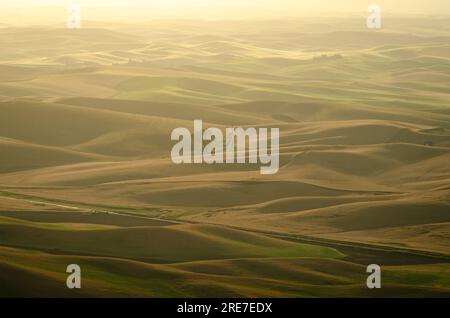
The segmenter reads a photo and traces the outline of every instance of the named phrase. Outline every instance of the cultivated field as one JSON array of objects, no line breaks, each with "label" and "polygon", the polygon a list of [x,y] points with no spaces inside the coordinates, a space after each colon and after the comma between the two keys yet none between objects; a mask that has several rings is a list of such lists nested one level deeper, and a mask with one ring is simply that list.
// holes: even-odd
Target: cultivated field
[{"label": "cultivated field", "polygon": [[[163,297],[180,296],[313,297],[450,296],[450,19],[432,18],[390,20],[381,31],[368,30],[360,19],[298,19],[253,21],[158,21],[138,25],[86,23],[78,31],[56,27],[0,27],[0,241],[0,296],[96,296]],[[174,165],[170,159],[172,129],[182,127],[192,129],[194,119],[202,119],[205,127],[280,127],[280,171],[274,175],[261,175],[257,165]],[[375,263],[383,267],[383,289],[374,291],[366,288],[366,266]],[[83,270],[82,290],[70,290],[65,286],[67,264],[79,264]]]}]

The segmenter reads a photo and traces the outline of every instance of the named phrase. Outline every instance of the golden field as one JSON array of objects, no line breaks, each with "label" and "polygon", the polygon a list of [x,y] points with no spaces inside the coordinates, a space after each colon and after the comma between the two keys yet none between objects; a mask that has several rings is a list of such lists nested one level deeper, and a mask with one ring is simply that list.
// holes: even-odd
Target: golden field
[{"label": "golden field", "polygon": [[[0,27],[0,287],[0,296],[183,296],[314,297],[367,296],[450,296],[450,107],[450,20],[445,18],[395,19],[381,31],[367,30],[359,19],[307,19],[220,21],[163,20],[140,24],[86,23],[79,31],[55,27]],[[177,127],[192,128],[194,119],[202,119],[206,127],[280,127],[280,170],[276,175],[263,176],[255,165],[178,165],[172,164],[170,132]],[[86,269],[86,285],[78,292],[65,288],[65,265],[75,263]],[[366,266],[373,263],[386,267],[383,289],[372,292],[365,287]]]}]

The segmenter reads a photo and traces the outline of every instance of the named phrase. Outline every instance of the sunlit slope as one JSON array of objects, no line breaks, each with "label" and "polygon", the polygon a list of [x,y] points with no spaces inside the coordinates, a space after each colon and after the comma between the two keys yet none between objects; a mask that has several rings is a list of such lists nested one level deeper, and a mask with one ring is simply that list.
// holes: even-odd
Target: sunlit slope
[{"label": "sunlit slope", "polygon": [[[74,163],[93,161],[100,158],[100,157],[93,155],[59,148],[26,143],[11,139],[0,139],[0,151],[2,154],[0,158],[0,171],[4,173],[44,167],[64,165]],[[35,158],[31,161],[29,158]]]},{"label": "sunlit slope", "polygon": [[438,190],[433,192],[404,195],[357,195],[341,197],[300,197],[273,201],[262,205],[241,207],[231,210],[221,209],[213,213],[205,213],[185,218],[200,221],[231,225],[269,231],[294,233],[355,242],[361,242],[449,254],[448,241],[450,228],[449,223],[449,211],[448,190]]},{"label": "sunlit slope", "polygon": [[[2,133],[7,139],[3,143],[4,147],[13,148],[9,151],[14,156],[14,149],[25,143],[31,147],[35,145],[50,152],[59,150],[78,156],[71,161],[58,163],[56,155],[50,156],[48,165],[61,165],[33,173],[33,184],[64,184],[68,185],[95,184],[114,181],[181,176],[218,172],[257,170],[256,166],[203,165],[189,166],[174,166],[169,159],[172,144],[169,139],[171,130],[180,127],[191,128],[193,122],[170,117],[171,105],[156,106],[151,103],[143,103],[138,106],[141,112],[155,115],[135,114],[133,109],[127,114],[127,105],[133,106],[132,101],[116,103],[117,110],[99,110],[86,106],[71,106],[56,104],[4,103],[1,108],[4,112]],[[427,167],[435,167],[433,182],[445,182],[448,175],[444,163],[448,157],[449,133],[447,128],[449,115],[420,112],[389,120],[382,120],[377,118],[394,116],[390,110],[365,113],[366,119],[317,120],[304,122],[288,123],[280,119],[274,119],[275,115],[294,118],[297,111],[302,112],[305,108],[295,104],[288,105],[290,110],[277,109],[265,116],[266,103],[261,103],[261,111],[255,116],[255,125],[260,125],[264,119],[271,126],[278,126],[281,130],[280,148],[282,166],[279,174],[272,179],[282,179],[286,176],[310,180],[333,188],[333,182],[346,183],[349,188],[354,180],[348,176],[359,176],[360,180],[386,186],[400,184],[398,178],[409,178]],[[28,184],[26,175],[19,178],[4,176],[9,182]],[[323,105],[321,114],[339,113],[336,107]],[[62,167],[65,164],[88,161],[89,158],[96,158],[96,164],[84,164]],[[6,118],[17,123],[30,122],[25,128],[7,124]],[[234,105],[229,113],[237,119],[240,113]],[[166,114],[152,112],[153,107],[165,110]],[[224,126],[206,122],[204,126]],[[336,175],[333,180],[326,181],[330,174]],[[28,166],[37,167],[30,159]],[[218,111],[218,107],[209,107],[213,111]],[[54,148],[42,148],[43,144]],[[46,110],[50,115],[43,118]],[[243,110],[247,109],[247,105],[242,105]],[[50,125],[54,120],[55,128]],[[396,178],[388,177],[395,174]],[[82,128],[83,133],[77,133]]]},{"label": "sunlit slope", "polygon": [[73,105],[96,109],[100,109],[114,111],[127,114],[132,114],[168,118],[187,120],[192,121],[199,118],[201,113],[202,121],[218,125],[247,125],[266,122],[269,116],[260,116],[254,113],[250,114],[245,114],[238,109],[234,110],[229,108],[184,104],[166,103],[151,101],[150,102],[131,100],[98,98],[70,98],[58,101],[68,105]]},{"label": "sunlit slope", "polygon": [[[29,152],[47,147],[49,153],[57,151],[56,146],[63,152],[75,156],[78,152],[78,161],[76,157],[71,161],[66,159],[66,163],[87,161],[89,157],[101,160],[108,160],[108,156],[115,157],[128,157],[160,155],[166,152],[166,140],[171,128],[188,124],[180,120],[135,115],[103,110],[41,102],[32,102],[25,100],[18,100],[9,102],[0,103],[0,111],[2,115],[0,119],[1,126],[0,131],[1,135],[9,139],[19,141],[14,145],[13,141],[6,140],[1,144],[5,148],[9,145],[9,151],[14,155],[13,145],[17,150],[17,158],[20,158],[20,149],[21,144],[29,144]],[[56,156],[48,155],[50,162],[56,163]],[[34,167],[33,162],[29,159],[29,165]]]},{"label": "sunlit slope", "polygon": [[[155,118],[134,115],[94,109],[50,103],[32,102],[25,100],[16,100],[18,101],[5,102],[0,105],[0,110],[2,113],[2,136],[42,144],[58,146],[73,146],[96,138],[111,133],[117,132],[123,130],[141,129],[152,125],[153,130],[159,128],[164,131],[168,129],[165,121],[158,118],[159,124],[155,125]],[[180,121],[172,124],[180,124]],[[22,125],[13,125],[14,123]]]},{"label": "sunlit slope", "polygon": [[397,21],[379,33],[360,28],[363,26],[350,19],[345,23],[334,21],[323,24],[292,20],[277,23],[268,21],[202,22],[175,21],[138,27],[109,24],[108,30],[88,27],[76,31],[54,28],[3,28],[0,33],[1,42],[8,44],[0,55],[3,80],[0,84],[0,96],[6,98],[27,96],[35,98],[60,97],[87,97],[125,99],[205,105],[263,100],[280,101],[329,101],[334,103],[350,101],[377,106],[424,108],[445,106],[448,99],[449,35],[442,25],[422,19]]},{"label": "sunlit slope", "polygon": [[[223,225],[239,228],[377,245],[381,248],[410,249],[449,254],[450,101],[450,34],[441,19],[396,20],[377,33],[364,29],[361,21],[308,22],[291,19],[284,21],[153,22],[142,26],[109,24],[106,29],[88,27],[78,31],[55,28],[0,28],[0,42],[4,44],[0,54],[0,189],[18,194],[0,198],[0,244],[47,251],[61,256],[6,249],[0,251],[0,283],[16,295],[71,295],[65,287],[65,264],[78,262],[90,269],[81,295],[100,295],[98,290],[116,296],[373,296],[365,287],[365,267],[338,258],[343,254],[331,248],[293,243],[239,230],[222,229]],[[192,129],[194,119],[203,119],[205,127],[280,127],[280,171],[274,176],[260,176],[259,165],[174,165],[170,158],[170,131],[181,126]],[[389,269],[383,278],[383,295],[448,295],[445,265],[425,265],[421,267]],[[168,225],[161,221],[132,220],[101,212],[123,211],[204,224],[200,225]],[[29,277],[37,294],[30,294],[11,277]],[[70,206],[81,208],[93,215],[74,215]],[[172,265],[140,264],[135,260]],[[48,279],[48,288],[41,286]]]},{"label": "sunlit slope", "polygon": [[[69,193],[64,188],[24,190],[15,191],[66,200],[113,205],[120,207],[156,207],[168,211],[167,216],[187,215],[197,221],[244,226],[347,239],[354,235],[355,239],[375,243],[449,252],[444,239],[435,239],[449,221],[446,187],[450,179],[448,168],[449,153],[448,116],[445,112],[401,111],[367,108],[359,114],[350,110],[341,114],[342,118],[331,120],[340,109],[326,104],[310,113],[311,121],[301,122],[296,119],[308,109],[306,105],[284,104],[273,113],[268,103],[261,103],[257,113],[258,103],[226,106],[210,107],[212,113],[224,109],[236,119],[241,112],[250,119],[249,113],[255,112],[255,125],[262,121],[282,127],[280,172],[272,178],[261,177],[257,166],[200,165],[174,166],[169,157],[171,143],[166,142],[171,130],[180,126],[190,127],[192,122],[178,118],[170,118],[171,104],[155,105],[148,103],[134,104],[130,101],[111,103],[112,106],[95,107],[95,100],[85,100],[82,105],[42,104],[51,108],[53,116],[59,112],[60,129],[73,125],[74,129],[46,140],[47,122],[34,121],[27,131],[11,126],[3,126],[3,134],[12,139],[4,139],[11,155],[3,157],[5,173],[0,177],[1,184],[20,186],[74,186]],[[16,116],[18,123],[38,106],[27,103],[20,104],[5,103],[6,109]],[[26,153],[20,156],[18,145],[45,150],[38,161],[29,161]],[[430,234],[420,240],[408,240],[408,233],[430,228]],[[77,135],[76,121],[85,128],[85,135]],[[58,159],[54,151],[75,157]],[[361,235],[359,231],[373,231],[373,237]],[[394,233],[388,241],[385,234],[391,228]],[[125,106],[129,104],[137,106],[129,111]],[[216,122],[218,117],[211,113],[211,120]],[[401,211],[410,211],[414,216],[406,214]],[[295,119],[288,124],[286,118]],[[23,158],[22,167],[18,158]],[[19,109],[26,106],[26,112]]]},{"label": "sunlit slope", "polygon": [[52,226],[45,226],[41,223],[27,225],[27,221],[20,221],[12,222],[8,217],[0,221],[2,243],[6,245],[32,248],[50,251],[58,251],[86,255],[96,255],[140,259],[155,262],[165,262],[186,261],[208,259],[224,259],[244,257],[317,257],[339,257],[340,253],[332,249],[293,243],[233,230],[223,230],[218,227],[198,226],[147,227],[115,229],[110,229],[104,226],[96,225],[99,229],[93,230],[86,224],[74,225],[72,230],[63,223]]},{"label": "sunlit slope", "polygon": [[[107,297],[184,297],[295,297],[304,296],[315,297],[360,296],[371,297],[402,296],[419,297],[444,296],[448,294],[447,265],[431,265],[391,267],[384,271],[382,293],[372,292],[365,287],[365,266],[337,260],[308,258],[300,259],[271,259],[208,261],[167,265],[157,265],[119,259],[92,257],[68,256],[59,256],[19,249],[0,248],[0,281],[3,287],[0,292],[2,296],[11,297],[23,296],[46,297],[76,297],[84,296]],[[83,269],[82,290],[68,290],[65,284],[66,278],[65,268],[69,262],[79,264]],[[12,277],[22,277],[18,281]]]}]

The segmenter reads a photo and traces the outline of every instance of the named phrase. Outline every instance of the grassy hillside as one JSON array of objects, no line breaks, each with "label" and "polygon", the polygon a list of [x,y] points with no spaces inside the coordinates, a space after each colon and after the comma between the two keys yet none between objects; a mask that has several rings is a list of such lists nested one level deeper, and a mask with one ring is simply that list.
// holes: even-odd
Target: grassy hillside
[{"label": "grassy hillside", "polygon": [[0,218],[0,237],[4,245],[27,247],[50,251],[68,252],[74,254],[111,256],[146,260],[158,263],[163,262],[186,261],[204,259],[224,259],[244,257],[297,257],[301,256],[326,257],[339,257],[339,252],[324,248],[286,242],[267,238],[253,234],[231,230],[223,232],[218,227],[179,225],[167,227],[144,227],[119,229],[104,225],[75,224],[71,223],[47,224],[35,223],[31,226],[23,221],[12,221],[8,218]]},{"label": "grassy hillside", "polygon": [[[107,295],[113,297],[153,296],[166,297],[172,296],[185,297],[311,297],[337,297],[354,296],[377,297],[399,295],[413,297],[417,296],[440,297],[448,295],[448,265],[420,265],[389,268],[384,279],[384,291],[370,291],[363,285],[365,267],[343,261],[310,258],[302,259],[242,260],[193,262],[170,265],[156,265],[126,260],[107,258],[71,256],[59,256],[8,248],[0,248],[0,281],[4,287],[0,292],[2,296],[50,297],[55,295],[67,297],[103,297]],[[72,291],[65,288],[65,268],[69,262],[79,264],[83,269],[82,289]],[[19,276],[28,283],[26,289],[18,287],[23,284],[10,278]]]},{"label": "grassy hillside", "polygon": [[[140,25],[86,23],[80,31],[55,27],[0,27],[0,93],[0,285],[0,296],[262,296],[449,296],[448,259],[450,252],[450,89],[450,32],[446,18],[397,18],[378,31],[365,29],[361,20],[347,19],[260,21],[154,21]],[[174,165],[170,159],[172,129],[183,127],[192,129],[194,119],[202,119],[205,127],[276,127],[280,129],[280,170],[276,175],[262,176],[257,165]],[[79,262],[85,269],[85,289],[72,293],[65,288],[65,265]],[[379,262],[384,268],[382,294],[365,289],[366,265]]]}]

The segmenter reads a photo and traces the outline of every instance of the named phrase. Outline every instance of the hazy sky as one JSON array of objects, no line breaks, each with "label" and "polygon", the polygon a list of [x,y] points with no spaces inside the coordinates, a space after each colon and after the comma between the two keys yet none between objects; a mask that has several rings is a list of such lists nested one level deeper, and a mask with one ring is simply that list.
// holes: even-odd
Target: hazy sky
[{"label": "hazy sky", "polygon": [[[276,17],[286,15],[300,15],[347,12],[364,12],[370,3],[377,3],[384,12],[391,13],[418,14],[416,13],[431,14],[436,13],[450,15],[450,0],[72,0],[81,5],[84,18],[91,20],[120,20],[124,22],[133,18],[146,19],[157,17],[200,18],[213,19],[218,18],[263,17]],[[65,19],[67,5],[72,1],[69,0],[0,0],[0,23],[20,23],[47,22],[51,23]]]}]

